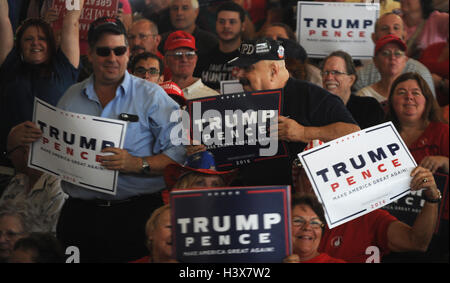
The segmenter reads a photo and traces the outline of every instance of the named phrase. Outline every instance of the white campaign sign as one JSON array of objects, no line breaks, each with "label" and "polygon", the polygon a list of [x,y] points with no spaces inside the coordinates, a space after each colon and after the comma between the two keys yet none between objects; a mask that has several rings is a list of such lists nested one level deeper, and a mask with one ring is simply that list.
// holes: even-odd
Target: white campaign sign
[{"label": "white campaign sign", "polygon": [[43,133],[43,137],[32,144],[28,161],[28,166],[54,175],[65,181],[96,191],[116,195],[118,171],[104,169],[97,161],[97,156],[106,155],[101,152],[102,148],[109,146],[123,148],[127,125],[124,121],[80,114],[64,111],[48,104],[36,98],[34,106],[33,122],[40,127]]},{"label": "white campaign sign", "polygon": [[340,138],[310,149],[298,154],[318,198],[324,207],[326,220],[330,229],[361,216],[390,203],[408,194],[410,190],[410,172],[417,166],[415,161],[392,123],[388,122]]},{"label": "white campaign sign", "polygon": [[298,41],[305,49],[309,57],[314,58],[324,58],[333,51],[342,50],[350,54],[353,59],[369,59],[373,57],[374,45],[370,35],[374,32],[375,24],[379,14],[379,3],[367,3],[307,2],[299,1],[297,5],[297,31]]},{"label": "white campaign sign", "polygon": [[226,81],[221,81],[220,84],[220,93],[221,95],[226,94],[231,94],[240,93],[244,92],[244,90],[242,84],[238,81],[240,80],[228,80]]}]

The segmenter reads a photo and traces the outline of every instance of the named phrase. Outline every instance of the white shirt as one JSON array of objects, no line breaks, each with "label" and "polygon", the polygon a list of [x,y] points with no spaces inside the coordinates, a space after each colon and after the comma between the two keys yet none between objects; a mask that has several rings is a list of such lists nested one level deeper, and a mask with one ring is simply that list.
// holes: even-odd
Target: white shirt
[{"label": "white shirt", "polygon": [[9,183],[0,199],[0,205],[6,202],[17,203],[24,202],[30,210],[29,213],[32,219],[32,223],[40,227],[33,227],[33,232],[56,232],[56,226],[59,216],[60,211],[64,203],[68,196],[62,191],[60,179],[44,172],[28,193],[25,191],[29,186],[29,179],[27,175],[20,173],[18,173]]},{"label": "white shirt", "polygon": [[211,88],[203,84],[200,78],[196,81],[196,82],[189,86],[183,89],[182,89],[185,99],[188,100],[205,97],[215,96],[220,95],[218,92]]}]

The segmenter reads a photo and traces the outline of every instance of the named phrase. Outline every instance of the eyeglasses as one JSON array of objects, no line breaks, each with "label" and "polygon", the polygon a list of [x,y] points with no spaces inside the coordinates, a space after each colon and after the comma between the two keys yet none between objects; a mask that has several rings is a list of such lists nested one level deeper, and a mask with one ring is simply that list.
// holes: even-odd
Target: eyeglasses
[{"label": "eyeglasses", "polygon": [[110,56],[112,50],[114,52],[115,56],[121,56],[125,54],[127,50],[127,47],[125,46],[120,46],[118,47],[113,48],[107,47],[97,47],[96,49],[96,53],[97,55],[102,57],[106,57]]},{"label": "eyeglasses", "polygon": [[405,55],[405,52],[400,50],[390,51],[392,50],[384,50],[379,53],[384,57],[391,57],[393,55],[397,58],[401,57]]},{"label": "eyeglasses", "polygon": [[348,75],[348,73],[335,70],[330,70],[332,71],[323,71],[322,70],[321,75],[324,77],[328,76],[330,74],[334,76],[344,75]]},{"label": "eyeglasses", "polygon": [[196,52],[194,51],[187,51],[185,52],[179,51],[171,54],[167,54],[167,56],[173,56],[175,59],[180,60],[181,60],[183,56],[187,56],[185,57],[190,60],[194,58],[196,56]]},{"label": "eyeglasses", "polygon": [[314,229],[319,229],[324,227],[326,225],[321,222],[321,221],[313,219],[308,221],[301,217],[294,217],[292,220],[292,226],[297,227],[302,227],[308,223]]},{"label": "eyeglasses", "polygon": [[128,40],[132,41],[132,40],[136,39],[137,36],[140,40],[145,40],[150,36],[157,36],[157,34],[143,34],[139,33],[136,37],[136,35],[128,35]]},{"label": "eyeglasses", "polygon": [[9,230],[5,232],[1,231],[0,232],[0,238],[4,235],[6,239],[8,239],[9,240],[14,238],[24,233],[22,232],[16,232]]},{"label": "eyeglasses", "polygon": [[152,67],[148,69],[147,69],[143,67],[137,67],[134,72],[137,75],[141,76],[145,76],[147,72],[151,76],[153,76],[160,75],[160,71],[156,68]]}]

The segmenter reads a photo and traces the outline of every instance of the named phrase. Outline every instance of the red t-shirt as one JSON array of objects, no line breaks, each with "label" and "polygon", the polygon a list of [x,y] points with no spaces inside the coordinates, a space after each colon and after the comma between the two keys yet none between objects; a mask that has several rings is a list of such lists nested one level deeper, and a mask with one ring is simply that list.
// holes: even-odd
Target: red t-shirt
[{"label": "red t-shirt", "polygon": [[389,251],[388,247],[387,232],[389,225],[397,219],[386,211],[379,209],[365,215],[343,224],[332,229],[325,229],[319,247],[319,251],[327,254],[331,257],[341,259],[345,261],[353,263],[358,262],[364,263],[373,253],[366,254],[367,247],[376,246],[380,252],[380,261],[383,254],[387,254]]},{"label": "red t-shirt", "polygon": [[426,129],[418,139],[408,147],[415,160],[419,164],[426,156],[435,155],[444,156],[449,157],[449,125],[444,123],[438,122],[431,122]]}]

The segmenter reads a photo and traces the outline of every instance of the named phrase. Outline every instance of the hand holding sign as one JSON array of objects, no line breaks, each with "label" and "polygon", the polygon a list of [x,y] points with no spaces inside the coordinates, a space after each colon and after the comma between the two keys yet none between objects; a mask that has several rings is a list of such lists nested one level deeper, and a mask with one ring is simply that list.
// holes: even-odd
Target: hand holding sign
[{"label": "hand holding sign", "polygon": [[420,190],[425,189],[424,193],[426,198],[433,200],[440,198],[440,193],[437,187],[435,180],[431,171],[425,168],[418,166],[411,172],[412,179],[410,185],[412,191]]},{"label": "hand holding sign", "polygon": [[104,153],[113,153],[113,155],[99,156],[99,161],[101,161],[101,165],[105,168],[109,170],[117,170],[123,173],[139,173],[141,168],[141,158],[131,155],[127,150],[118,148],[110,147],[104,147],[101,152]]},{"label": "hand holding sign", "polygon": [[292,142],[308,142],[308,141],[305,136],[305,127],[294,120],[283,116],[278,116],[278,137],[280,140]]},{"label": "hand holding sign", "polygon": [[12,128],[8,136],[8,151],[9,151],[16,147],[23,146],[27,145],[37,140],[42,137],[42,131],[34,123],[30,121],[26,121]]}]

